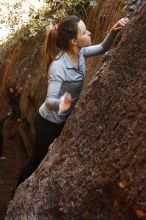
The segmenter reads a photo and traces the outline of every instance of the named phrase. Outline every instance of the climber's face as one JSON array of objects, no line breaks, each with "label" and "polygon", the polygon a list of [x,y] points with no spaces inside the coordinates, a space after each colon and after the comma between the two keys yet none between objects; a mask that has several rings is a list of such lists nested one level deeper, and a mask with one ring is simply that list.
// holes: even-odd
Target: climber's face
[{"label": "climber's face", "polygon": [[77,37],[75,39],[71,40],[72,45],[76,46],[79,50],[80,49],[83,47],[86,47],[91,45],[91,34],[86,28],[86,26],[82,20],[80,20],[78,24],[78,28]]},{"label": "climber's face", "polygon": [[78,24],[78,29],[77,40],[78,46],[79,48],[86,47],[90,45],[91,45],[91,34],[86,28],[86,26],[82,20],[80,20],[80,22]]}]

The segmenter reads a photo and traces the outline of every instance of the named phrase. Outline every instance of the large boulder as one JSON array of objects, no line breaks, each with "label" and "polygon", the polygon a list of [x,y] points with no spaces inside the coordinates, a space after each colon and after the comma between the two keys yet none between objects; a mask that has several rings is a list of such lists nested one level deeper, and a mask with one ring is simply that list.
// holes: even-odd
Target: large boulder
[{"label": "large boulder", "polygon": [[145,161],[146,153],[146,102],[145,68],[146,60],[146,46],[145,42],[146,36],[146,5],[144,5],[132,19],[123,31],[120,39],[101,69],[97,71],[84,91],[79,101],[67,122],[60,137],[51,145],[48,153],[34,174],[23,183],[21,184],[9,206],[5,220],[22,220],[26,219],[33,220],[107,220],[123,220],[146,219],[146,165]]}]

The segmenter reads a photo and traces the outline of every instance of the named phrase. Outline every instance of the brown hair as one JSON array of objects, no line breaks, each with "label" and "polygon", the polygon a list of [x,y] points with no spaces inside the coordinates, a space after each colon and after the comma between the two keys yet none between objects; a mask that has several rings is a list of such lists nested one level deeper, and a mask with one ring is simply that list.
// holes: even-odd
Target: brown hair
[{"label": "brown hair", "polygon": [[57,52],[57,48],[61,50],[67,50],[69,47],[69,41],[72,39],[77,37],[78,25],[80,18],[76,16],[68,16],[64,18],[63,18],[58,25],[58,26],[57,30],[56,27],[53,29],[46,31],[45,40],[45,50],[47,65],[47,69],[48,71],[48,66],[52,61],[55,57]]}]

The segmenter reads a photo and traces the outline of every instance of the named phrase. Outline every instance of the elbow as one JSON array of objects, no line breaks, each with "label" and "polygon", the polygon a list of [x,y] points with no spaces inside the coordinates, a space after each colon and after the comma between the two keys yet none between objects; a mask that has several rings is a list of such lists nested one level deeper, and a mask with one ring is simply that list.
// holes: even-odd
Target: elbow
[{"label": "elbow", "polygon": [[59,100],[52,98],[47,98],[45,102],[46,102],[46,105],[48,109],[54,111],[58,111],[59,109]]}]

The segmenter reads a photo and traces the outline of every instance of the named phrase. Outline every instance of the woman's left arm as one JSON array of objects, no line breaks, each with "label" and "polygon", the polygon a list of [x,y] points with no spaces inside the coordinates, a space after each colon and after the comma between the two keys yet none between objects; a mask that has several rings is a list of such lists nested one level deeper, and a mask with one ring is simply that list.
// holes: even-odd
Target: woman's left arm
[{"label": "woman's left arm", "polygon": [[83,55],[86,57],[98,55],[105,53],[108,49],[109,50],[114,40],[117,33],[118,32],[124,27],[125,27],[125,26],[129,20],[126,16],[125,18],[121,18],[118,22],[115,23],[108,34],[105,38],[102,43],[95,45],[83,48],[82,51],[83,49]]}]

